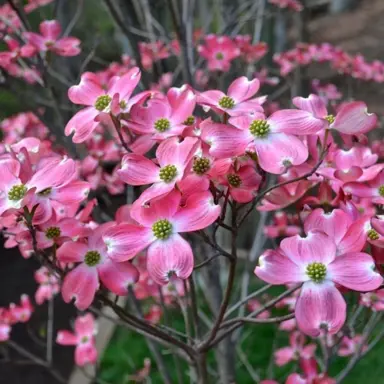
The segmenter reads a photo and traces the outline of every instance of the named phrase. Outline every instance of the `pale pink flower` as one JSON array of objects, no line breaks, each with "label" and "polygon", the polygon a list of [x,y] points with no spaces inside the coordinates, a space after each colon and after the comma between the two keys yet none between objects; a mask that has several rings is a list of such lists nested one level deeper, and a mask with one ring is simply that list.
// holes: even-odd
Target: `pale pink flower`
[{"label": "pale pink flower", "polygon": [[375,265],[370,255],[360,252],[351,252],[336,256],[336,245],[331,237],[321,232],[309,232],[306,237],[295,236],[286,238],[282,241],[278,250],[267,250],[259,259],[259,264],[255,270],[256,276],[272,284],[304,283],[296,304],[295,313],[298,325],[302,332],[314,337],[319,336],[323,330],[333,335],[340,330],[345,321],[346,315],[346,304],[340,292],[334,285],[338,284],[349,289],[360,291],[369,291],[377,289],[382,283],[383,279],[374,269]]},{"label": "pale pink flower", "polygon": [[47,301],[51,300],[60,290],[59,277],[51,272],[47,268],[43,266],[35,272],[34,276],[36,281],[39,285],[35,293],[35,300],[38,305],[40,305]]},{"label": "pale pink flower", "polygon": [[76,299],[74,303],[77,308],[83,310],[90,306],[99,287],[99,281],[100,279],[105,287],[117,295],[126,295],[128,292],[128,286],[134,283],[138,280],[139,274],[136,268],[129,262],[117,262],[110,257],[106,243],[103,240],[103,236],[109,228],[113,227],[113,221],[99,226],[88,238],[88,243],[72,241],[65,242],[57,251],[57,258],[60,262],[69,263],[80,263],[64,277],[62,288],[62,294],[65,302],[69,302],[73,299]]},{"label": "pale pink flower", "polygon": [[371,308],[371,310],[376,312],[383,311],[384,311],[384,289],[379,289],[377,290],[378,291],[365,293],[360,295],[360,304],[366,307]]},{"label": "pale pink flower", "polygon": [[314,356],[316,348],[316,344],[311,344],[305,345],[306,338],[300,331],[295,331],[290,334],[289,340],[290,346],[281,348],[276,350],[274,354],[275,362],[277,366],[282,366],[294,360],[298,360],[300,358],[306,358],[308,359]]},{"label": "pale pink flower", "polygon": [[[360,347],[360,345],[363,341],[363,339],[362,335],[356,335],[352,338],[348,338],[350,337],[345,336],[342,338],[341,343],[338,349],[337,354],[344,357],[354,355]],[[363,352],[368,348],[365,344],[360,351]]]},{"label": "pale pink flower", "polygon": [[58,55],[63,56],[77,56],[80,52],[80,40],[74,37],[66,37],[58,38],[61,34],[61,26],[57,20],[45,20],[39,25],[40,34],[31,32],[24,32],[25,37],[31,45],[35,46],[39,51],[44,52],[51,51]]},{"label": "pale pink flower", "polygon": [[75,361],[76,365],[81,366],[88,364],[92,364],[96,363],[98,355],[95,343],[95,336],[97,333],[97,329],[95,320],[91,312],[76,318],[74,326],[74,332],[63,330],[59,331],[57,335],[56,342],[61,345],[70,346],[76,346],[75,351]]},{"label": "pale pink flower", "polygon": [[111,227],[103,236],[104,241],[107,245],[110,256],[117,261],[122,261],[130,259],[143,250],[148,247],[147,256],[147,271],[156,283],[163,285],[168,283],[172,279],[176,277],[183,279],[188,278],[192,272],[194,264],[192,249],[189,243],[181,237],[179,233],[196,231],[205,228],[214,222],[220,214],[220,206],[214,204],[213,198],[210,192],[197,193],[190,196],[184,206],[180,207],[181,196],[179,192],[175,190],[163,198],[152,201],[150,206],[132,210],[130,215],[141,225],[123,224]]}]

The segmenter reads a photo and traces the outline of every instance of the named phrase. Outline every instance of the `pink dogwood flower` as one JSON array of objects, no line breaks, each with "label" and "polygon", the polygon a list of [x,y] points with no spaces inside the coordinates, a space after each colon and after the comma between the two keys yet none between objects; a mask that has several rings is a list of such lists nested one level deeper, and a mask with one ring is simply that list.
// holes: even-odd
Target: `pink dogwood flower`
[{"label": "pink dogwood flower", "polygon": [[312,358],[300,358],[300,365],[304,375],[300,375],[297,373],[293,373],[289,375],[285,383],[286,384],[336,384],[336,380],[332,378],[328,377],[327,373],[318,373],[318,368],[316,360],[313,356]]},{"label": "pink dogwood flower", "polygon": [[289,340],[290,346],[281,348],[275,351],[274,356],[276,365],[282,366],[294,360],[298,360],[300,357],[305,358],[309,358],[313,357],[316,349],[316,344],[311,344],[305,345],[305,336],[300,332],[296,331],[291,333]]},{"label": "pink dogwood flower", "polygon": [[352,182],[348,183],[343,186],[344,193],[349,193],[353,196],[364,198],[371,198],[372,202],[376,204],[384,204],[384,171],[381,171],[375,178],[371,180],[366,183]]},{"label": "pink dogwood flower", "polygon": [[328,113],[325,105],[322,99],[318,95],[311,94],[308,98],[296,97],[293,100],[293,104],[302,110],[310,112],[316,118],[327,121],[330,129],[334,129],[343,134],[354,135],[368,132],[376,126],[377,122],[377,116],[373,113],[368,113],[366,104],[362,102],[357,101],[346,103],[341,107],[335,116]]},{"label": "pink dogwood flower", "polygon": [[306,233],[317,230],[323,232],[331,237],[336,246],[336,254],[341,255],[347,253],[362,251],[366,243],[369,230],[369,216],[362,216],[357,219],[353,219],[350,215],[340,209],[335,209],[330,212],[325,212],[323,209],[319,208],[311,212],[304,222],[304,229]]},{"label": "pink dogwood flower", "polygon": [[[341,356],[345,357],[346,356],[350,356],[357,352],[358,349],[360,345],[364,340],[362,335],[356,335],[352,338],[348,338],[350,337],[345,336],[342,338],[341,343],[337,352],[338,355]],[[362,351],[363,352],[367,349],[367,345],[363,346]]]},{"label": "pink dogwood flower", "polygon": [[199,45],[197,49],[200,55],[208,61],[208,68],[211,72],[216,70],[225,72],[230,69],[231,61],[240,55],[240,50],[233,41],[227,36],[219,36],[212,34],[210,34],[205,37],[204,41],[204,45]]},{"label": "pink dogwood flower", "polygon": [[185,169],[197,150],[199,144],[197,138],[188,137],[181,141],[176,137],[172,137],[162,142],[157,148],[156,155],[159,165],[157,165],[152,161],[142,155],[134,154],[128,154],[123,157],[122,166],[118,173],[121,180],[130,185],[140,185],[153,184],[149,188],[144,191],[138,200],[135,201],[134,206],[139,207],[146,204],[153,199],[162,197],[172,191],[177,183],[183,179]]},{"label": "pink dogwood flower", "polygon": [[132,150],[137,153],[143,153],[147,151],[154,145],[156,141],[161,141],[170,137],[181,135],[187,126],[188,120],[193,114],[196,102],[196,98],[192,90],[185,86],[180,88],[171,88],[167,93],[165,97],[158,94],[146,101],[145,105],[138,103],[132,107],[129,120],[127,122],[127,126],[134,132],[142,136],[141,141],[147,139],[148,143],[145,147],[145,151],[141,150],[140,152],[136,150],[137,145],[132,146]]},{"label": "pink dogwood flower", "polygon": [[42,304],[46,301],[51,300],[60,290],[59,277],[51,272],[47,268],[43,266],[35,272],[34,276],[36,281],[39,285],[39,286],[35,293],[35,300],[38,305]]},{"label": "pink dogwood flower", "polygon": [[228,89],[227,94],[219,90],[209,90],[198,94],[197,98],[197,102],[206,108],[211,108],[216,112],[222,113],[224,112],[231,116],[241,115],[246,113],[255,112],[263,112],[261,105],[267,97],[261,97],[255,98],[253,97],[258,91],[260,87],[259,79],[254,79],[250,81],[244,76],[238,78],[232,82]]},{"label": "pink dogwood flower", "polygon": [[298,234],[300,234],[301,230],[299,226],[292,222],[292,217],[287,214],[288,213],[281,211],[274,213],[273,224],[265,226],[264,233],[267,237],[272,238],[276,238],[286,236],[292,236]]},{"label": "pink dogwood flower", "polygon": [[[51,217],[52,213],[51,204],[47,205],[49,199],[59,200],[64,199],[64,201],[71,197],[70,191],[64,187],[75,177],[76,171],[75,161],[67,158],[51,157],[43,160],[38,166],[35,172],[32,172],[31,165],[21,166],[20,162],[11,158],[6,158],[0,159],[0,167],[2,176],[0,182],[0,215],[6,212],[11,212],[19,209],[28,204],[32,205],[39,204],[34,220],[39,221],[38,218],[43,217],[46,221]],[[82,195],[80,201],[86,197],[88,189],[81,188]]]},{"label": "pink dogwood flower", "polygon": [[210,150],[210,155],[220,158],[242,155],[250,145],[254,146],[260,167],[266,171],[271,173],[278,174],[284,173],[289,166],[303,164],[308,159],[308,150],[306,146],[296,135],[306,135],[317,132],[324,127],[324,123],[320,120],[313,118],[308,112],[296,110],[280,110],[267,118],[261,113],[256,112],[252,115],[235,116],[229,119],[229,123],[235,127],[223,124],[214,123],[208,119],[199,125],[202,130],[202,139],[207,143],[211,145]]},{"label": "pink dogwood flower", "polygon": [[88,364],[92,364],[96,363],[98,355],[95,343],[95,336],[97,333],[97,329],[95,320],[91,312],[76,318],[74,326],[74,332],[63,330],[58,331],[56,342],[61,345],[68,346],[76,346],[75,351],[75,361],[76,365],[81,366]]},{"label": "pink dogwood flower", "polygon": [[75,104],[87,106],[78,112],[70,119],[65,128],[65,135],[68,136],[75,133],[72,139],[74,143],[79,143],[83,142],[90,137],[102,119],[108,118],[101,114],[107,114],[111,113],[115,115],[122,113],[128,113],[133,105],[144,97],[147,97],[148,92],[131,97],[132,94],[140,80],[141,74],[139,69],[136,67],[130,70],[124,75],[120,77],[113,77],[109,82],[106,90],[104,90],[98,78],[95,74],[88,72],[84,73],[79,84],[71,87],[68,92],[69,99]]},{"label": "pink dogwood flower", "polygon": [[99,287],[99,279],[111,291],[117,295],[126,295],[128,292],[128,286],[134,283],[138,280],[139,276],[138,270],[129,262],[117,262],[110,257],[106,243],[103,240],[103,236],[114,223],[106,223],[98,227],[88,238],[88,242],[74,241],[65,242],[57,251],[57,258],[60,262],[69,263],[80,263],[64,277],[62,288],[62,294],[64,301],[68,303],[75,298],[74,304],[78,309],[83,310],[90,306]]},{"label": "pink dogwood flower", "polygon": [[59,38],[62,32],[60,24],[57,20],[45,20],[39,25],[40,34],[31,32],[25,32],[24,35],[30,44],[36,47],[39,51],[44,52],[51,51],[58,55],[63,56],[77,56],[80,52],[80,40],[74,37],[65,37]]},{"label": "pink dogwood flower", "polygon": [[20,305],[17,305],[13,303],[12,302],[9,306],[10,320],[12,324],[19,323],[19,322],[24,323],[28,322],[31,317],[32,314],[34,309],[32,305],[28,295],[24,294],[23,294],[20,299]]},{"label": "pink dogwood flower", "polygon": [[131,215],[140,225],[122,224],[110,228],[103,236],[104,240],[108,247],[108,252],[115,261],[122,261],[130,259],[143,250],[148,247],[147,254],[147,271],[155,282],[162,285],[166,284],[174,277],[185,279],[189,277],[192,272],[194,264],[193,254],[190,244],[179,235],[179,233],[196,231],[207,227],[217,219],[221,211],[220,206],[214,204],[213,197],[209,191],[191,195],[186,201],[184,206],[180,207],[181,194],[175,190],[162,199],[153,200],[149,207],[143,207],[139,210],[132,210]]},{"label": "pink dogwood flower", "polygon": [[255,169],[254,165],[245,164],[238,167],[232,166],[228,169],[227,175],[221,178],[221,184],[228,187],[229,193],[233,200],[242,203],[247,203],[253,200],[256,195],[262,179],[259,173]]},{"label": "pink dogwood flower", "polygon": [[314,231],[308,233],[306,237],[295,236],[286,238],[282,241],[278,250],[267,250],[259,259],[259,264],[255,270],[255,274],[261,279],[273,284],[303,283],[295,308],[295,314],[300,330],[306,334],[315,337],[321,334],[322,330],[326,330],[330,334],[334,334],[340,330],[345,321],[346,315],[346,304],[341,294],[334,284],[338,284],[346,288],[359,291],[369,291],[377,289],[383,283],[383,278],[374,269],[375,265],[370,255],[360,252],[352,252],[336,256],[336,245],[331,237],[321,232]]}]

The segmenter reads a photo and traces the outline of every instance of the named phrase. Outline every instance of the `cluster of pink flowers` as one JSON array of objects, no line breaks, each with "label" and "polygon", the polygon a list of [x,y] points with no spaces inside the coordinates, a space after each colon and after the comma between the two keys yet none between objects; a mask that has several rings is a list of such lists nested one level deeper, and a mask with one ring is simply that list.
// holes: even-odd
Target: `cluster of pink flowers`
[{"label": "cluster of pink flowers", "polygon": [[[370,144],[367,134],[378,125],[377,115],[368,113],[366,104],[359,101],[341,102],[342,96],[335,85],[313,81],[314,95],[292,98],[292,108],[282,108],[260,92],[261,85],[275,86],[280,80],[263,68],[250,79],[243,76],[232,81],[225,90],[207,89],[210,78],[204,70],[197,70],[194,77],[197,90],[188,84],[173,88],[173,73],[165,73],[145,91],[140,87],[142,73],[132,58],[124,56],[101,71],[83,73],[79,83],[68,89],[68,99],[80,108],[65,125],[64,134],[85,150],[85,157],[73,161],[62,147],[54,147],[47,127],[31,112],[21,113],[1,122],[2,142],[0,146],[0,225],[7,248],[18,247],[24,259],[36,255],[46,263],[34,273],[38,286],[34,299],[39,306],[61,292],[64,302],[72,302],[81,311],[87,310],[105,290],[121,297],[133,292],[136,299],[145,301],[142,310],[144,319],[153,324],[160,323],[164,304],[187,303],[190,277],[196,266],[191,234],[195,232],[214,246],[206,229],[212,225],[234,233],[239,231],[240,217],[233,219],[232,227],[226,223],[227,209],[275,211],[263,234],[277,245],[259,255],[254,277],[269,283],[298,289],[273,308],[258,313],[254,320],[267,320],[277,308],[294,312],[294,317],[281,323],[279,329],[290,332],[289,345],[276,350],[274,356],[276,365],[281,366],[295,360],[301,363],[303,374],[291,373],[285,383],[335,383],[325,372],[319,373],[315,357],[316,344],[307,341],[307,336],[323,339],[342,356],[352,355],[366,340],[360,335],[352,334],[336,340],[346,320],[348,308],[343,295],[349,291],[360,292],[360,304],[374,312],[384,310],[383,270],[384,258],[384,219],[378,208],[384,201],[384,146],[381,139]],[[0,66],[11,75],[32,82],[42,80],[34,65],[40,60],[48,63],[51,55],[74,56],[80,53],[80,40],[72,37],[62,37],[59,23],[54,20],[40,23],[40,33],[22,32],[23,43],[13,37],[14,30],[6,28],[5,41],[9,50],[0,53]],[[357,78],[382,82],[384,78],[384,65],[378,61],[368,65],[361,56],[353,57],[330,45],[300,44],[290,51],[274,56],[284,77],[298,65],[327,61],[339,71]],[[249,35],[223,36],[211,34],[204,36],[198,31],[194,35],[198,53],[206,60],[208,72],[228,72],[236,58],[250,68],[266,54],[268,47],[263,43],[253,44]],[[75,361],[80,366],[97,361],[95,342],[96,326],[94,317],[89,313],[75,319],[74,332],[61,330],[56,337],[59,344],[76,346]],[[142,68],[150,72],[159,61],[181,53],[179,41],[139,43]],[[8,340],[13,323],[27,321],[33,312],[29,299],[23,296],[20,304],[0,309],[0,341]],[[114,212],[100,212],[98,205],[106,192],[110,195],[136,195]],[[267,297],[249,300],[247,308],[252,313],[262,310]],[[301,11],[302,5],[297,1],[269,0],[275,5]],[[50,1],[29,1],[29,11]],[[150,365],[147,360],[139,375],[148,375]],[[0,12],[16,18],[11,9],[2,6]],[[268,189],[270,179],[276,180],[277,185]],[[20,64],[30,60],[32,64],[28,69]],[[296,209],[287,213],[284,209],[291,206]]]},{"label": "cluster of pink flowers", "polygon": [[[43,60],[49,60],[49,53],[61,56],[77,56],[80,52],[80,40],[74,37],[60,37],[62,33],[61,26],[57,20],[45,20],[40,24],[39,29],[40,33],[26,32],[22,33],[22,45],[18,36],[13,36],[13,30],[9,31],[9,34],[3,38],[9,49],[0,53],[0,67],[10,75],[16,77],[20,77],[29,83],[33,83],[41,81],[41,76],[39,72],[36,68],[36,61],[39,57]],[[31,61],[31,66],[26,65],[25,61]]]},{"label": "cluster of pink flowers", "polygon": [[336,47],[328,43],[317,44],[297,43],[293,49],[280,53],[274,54],[274,60],[276,64],[280,66],[280,75],[285,76],[292,72],[298,66],[304,66],[316,62],[323,63],[328,62],[334,70],[340,73],[351,76],[354,78],[369,81],[374,81],[380,83],[384,82],[384,62],[376,60],[370,63],[360,54],[354,55],[349,54],[339,47]]},{"label": "cluster of pink flowers", "polygon": [[12,326],[18,323],[24,323],[28,322],[33,312],[33,307],[28,296],[22,294],[19,305],[11,303],[8,308],[0,307],[0,342],[7,341],[10,337]]}]

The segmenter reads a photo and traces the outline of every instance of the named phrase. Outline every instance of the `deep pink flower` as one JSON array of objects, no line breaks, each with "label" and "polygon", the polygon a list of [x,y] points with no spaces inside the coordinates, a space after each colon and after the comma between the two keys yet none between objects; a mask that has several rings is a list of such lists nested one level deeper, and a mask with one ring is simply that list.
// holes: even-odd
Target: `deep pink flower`
[{"label": "deep pink flower", "polygon": [[167,283],[174,277],[185,279],[189,277],[192,272],[194,263],[192,250],[190,244],[179,235],[179,233],[196,231],[205,228],[214,222],[220,214],[220,206],[214,204],[213,198],[210,192],[197,193],[190,196],[184,206],[180,207],[181,194],[175,190],[162,199],[152,201],[150,206],[131,211],[132,217],[141,225],[123,224],[112,227],[102,236],[108,247],[108,252],[114,260],[121,261],[130,259],[143,250],[148,247],[147,256],[147,270],[155,282],[162,285]]},{"label": "deep pink flower", "polygon": [[[253,200],[256,195],[262,179],[260,175],[256,170],[254,164],[245,164],[237,167],[231,166],[228,170],[226,175],[221,177],[220,184],[228,187],[230,195],[234,201],[241,203],[247,203]],[[254,162],[251,159],[250,163]]]},{"label": "deep pink flower", "polygon": [[332,238],[321,232],[309,232],[306,237],[295,236],[286,238],[282,241],[278,250],[268,250],[259,258],[259,264],[254,271],[259,278],[273,284],[304,283],[296,304],[295,313],[299,328],[306,334],[316,337],[325,329],[330,335],[338,332],[344,323],[346,316],[346,304],[335,283],[350,289],[360,291],[368,291],[376,289],[382,284],[383,278],[375,271],[373,259],[368,254],[355,252],[348,253],[336,256],[336,246]]},{"label": "deep pink flower", "polygon": [[84,73],[79,84],[71,87],[68,92],[68,96],[71,101],[76,104],[88,106],[78,112],[70,119],[65,128],[65,135],[69,137],[74,131],[73,142],[78,143],[82,142],[89,138],[100,122],[108,118],[103,115],[111,113],[115,115],[122,113],[128,113],[133,105],[144,97],[147,97],[148,92],[141,93],[131,98],[131,96],[140,80],[141,76],[140,70],[136,67],[130,70],[121,77],[113,77],[109,82],[106,90],[104,90],[98,78],[95,74],[88,72]]},{"label": "deep pink flower", "polygon": [[228,89],[227,94],[219,90],[211,90],[200,93],[197,96],[197,103],[207,108],[211,108],[216,112],[222,113],[224,112],[231,116],[233,116],[256,112],[263,112],[261,105],[265,100],[265,97],[254,98],[254,96],[258,91],[260,87],[259,79],[254,79],[250,81],[244,76],[238,78],[232,82]]},{"label": "deep pink flower", "polygon": [[44,52],[51,51],[58,55],[63,56],[74,56],[78,55],[81,51],[79,47],[80,43],[80,40],[74,37],[65,37],[59,38],[61,31],[61,26],[57,20],[45,20],[39,25],[40,34],[35,33],[31,32],[25,32],[24,35],[30,44],[36,47],[39,51]]},{"label": "deep pink flower", "polygon": [[10,320],[11,324],[20,323],[18,322],[24,323],[28,322],[33,312],[33,307],[31,303],[28,295],[24,294],[23,294],[20,299],[20,305],[17,305],[13,303],[10,304],[9,307]]},{"label": "deep pink flower", "polygon": [[208,62],[208,68],[211,72],[217,70],[226,72],[230,69],[230,65],[232,60],[240,55],[240,50],[233,41],[227,36],[219,36],[210,34],[205,37],[204,41],[204,45],[199,45],[197,49],[200,55],[205,58]]},{"label": "deep pink flower", "polygon": [[74,332],[63,330],[59,331],[57,335],[56,342],[61,345],[72,346],[76,346],[75,353],[75,363],[79,366],[83,366],[87,364],[92,364],[96,363],[98,355],[95,343],[95,336],[97,332],[96,323],[92,314],[88,313],[84,315],[76,318],[74,328]]},{"label": "deep pink flower", "polygon": [[88,243],[72,241],[65,242],[57,251],[57,258],[60,262],[69,263],[81,263],[65,276],[62,287],[62,294],[65,302],[69,302],[74,298],[76,307],[83,310],[90,306],[99,287],[99,279],[110,290],[117,295],[126,295],[128,292],[128,286],[134,283],[138,280],[139,274],[136,268],[129,262],[117,262],[111,259],[106,244],[103,240],[103,236],[106,232],[114,224],[110,222],[99,226],[88,238]]}]

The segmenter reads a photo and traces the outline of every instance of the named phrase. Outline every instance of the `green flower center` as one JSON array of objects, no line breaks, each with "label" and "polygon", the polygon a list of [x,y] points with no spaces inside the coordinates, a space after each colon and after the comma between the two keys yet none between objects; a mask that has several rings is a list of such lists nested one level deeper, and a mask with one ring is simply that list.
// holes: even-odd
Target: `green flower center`
[{"label": "green flower center", "polygon": [[161,180],[167,183],[172,181],[176,176],[177,172],[177,169],[175,165],[169,165],[165,166],[160,169],[160,173],[159,175]]},{"label": "green flower center", "polygon": [[327,270],[326,266],[322,263],[317,262],[313,262],[307,266],[306,271],[307,275],[311,278],[311,280],[317,283],[321,283],[325,278],[326,276]]},{"label": "green flower center", "polygon": [[95,266],[100,262],[101,258],[101,256],[99,252],[95,251],[88,251],[85,256],[84,260],[85,264],[91,267]]},{"label": "green flower center", "polygon": [[127,105],[126,101],[122,100],[121,100],[119,104],[119,105],[121,109],[125,109],[127,106]]},{"label": "green flower center", "polygon": [[205,174],[210,168],[210,162],[208,158],[203,157],[201,158],[196,158],[194,161],[193,166],[193,170],[196,174],[201,175]]},{"label": "green flower center", "polygon": [[172,232],[172,224],[166,219],[162,219],[157,221],[152,225],[152,230],[155,236],[159,239],[165,240],[169,238]]},{"label": "green flower center", "polygon": [[270,131],[270,126],[266,120],[262,120],[261,119],[257,120],[254,120],[251,124],[249,128],[251,134],[258,138],[263,138],[267,137]]},{"label": "green flower center", "polygon": [[195,117],[194,116],[190,116],[182,123],[185,125],[189,126],[193,125],[195,121]]},{"label": "green flower center", "polygon": [[13,201],[17,201],[22,199],[25,195],[27,192],[27,187],[22,184],[20,185],[14,185],[8,193],[8,199]]},{"label": "green flower center", "polygon": [[52,188],[47,188],[37,193],[37,195],[45,197],[50,195],[52,191]]},{"label": "green flower center", "polygon": [[328,114],[325,118],[325,120],[326,120],[330,123],[328,124],[332,124],[335,120],[335,116],[331,114],[329,116]]},{"label": "green flower center", "polygon": [[235,102],[231,97],[227,96],[223,96],[219,101],[218,103],[220,107],[228,109],[232,109],[235,105]]},{"label": "green flower center", "polygon": [[241,178],[238,175],[234,174],[230,174],[226,176],[228,177],[227,178],[228,182],[231,186],[236,188],[240,187],[240,186],[242,182]]},{"label": "green flower center", "polygon": [[224,57],[223,53],[219,52],[218,52],[215,57],[217,58],[215,59],[222,60]]},{"label": "green flower center", "polygon": [[94,106],[98,111],[102,111],[106,109],[109,106],[112,99],[109,95],[101,95],[103,96],[99,96],[96,101]]},{"label": "green flower center", "polygon": [[87,336],[83,336],[81,339],[81,343],[87,343],[89,341],[89,337]]},{"label": "green flower center", "polygon": [[159,118],[154,124],[155,129],[159,132],[163,132],[167,131],[170,127],[170,122],[168,119],[164,118]]},{"label": "green flower center", "polygon": [[367,233],[367,237],[371,240],[377,240],[379,239],[379,235],[374,229],[370,229]]},{"label": "green flower center", "polygon": [[384,197],[384,185],[381,185],[378,190],[380,195],[380,196]]},{"label": "green flower center", "polygon": [[61,231],[59,227],[50,227],[46,229],[45,234],[48,239],[55,239],[61,236]]}]

